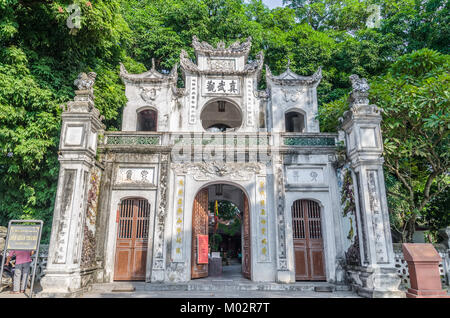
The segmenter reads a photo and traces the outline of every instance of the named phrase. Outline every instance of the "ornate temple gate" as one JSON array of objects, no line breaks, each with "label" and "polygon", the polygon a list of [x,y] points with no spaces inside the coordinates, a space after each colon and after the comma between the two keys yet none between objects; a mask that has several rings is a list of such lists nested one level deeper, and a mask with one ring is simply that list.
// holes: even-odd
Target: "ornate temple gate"
[{"label": "ornate temple gate", "polygon": [[121,202],[118,212],[116,221],[118,224],[114,271],[114,280],[144,280],[145,278],[147,251],[149,225],[150,205],[146,199],[126,199]]},{"label": "ornate temple gate", "polygon": [[293,235],[294,247],[295,269],[295,274],[296,280],[325,280],[325,265],[321,223],[321,213],[319,204],[310,200],[296,200],[292,206],[292,217]]},{"label": "ornate temple gate", "polygon": [[192,229],[192,236],[191,269],[191,279],[206,277],[208,276],[208,264],[198,264],[198,235],[208,235],[208,189],[206,188],[199,191],[194,200],[193,212]]},{"label": "ornate temple gate", "polygon": [[242,263],[242,272],[244,277],[251,280],[251,256],[250,223],[250,217],[248,201],[247,197],[244,194],[244,201],[243,224],[243,232]]}]

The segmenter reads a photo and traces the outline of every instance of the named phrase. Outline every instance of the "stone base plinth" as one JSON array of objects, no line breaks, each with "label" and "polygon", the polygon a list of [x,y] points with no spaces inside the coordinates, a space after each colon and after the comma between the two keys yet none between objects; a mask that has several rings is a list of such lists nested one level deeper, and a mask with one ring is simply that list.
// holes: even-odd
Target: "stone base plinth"
[{"label": "stone base plinth", "polygon": [[77,272],[66,273],[62,272],[46,272],[40,282],[43,290],[38,295],[38,297],[75,297],[88,290],[90,285],[95,282],[97,271],[94,267],[90,269],[84,270]]},{"label": "stone base plinth", "polygon": [[291,271],[283,270],[279,270],[277,271],[276,282],[279,283],[285,283],[283,284],[295,283],[295,276]]},{"label": "stone base plinth", "polygon": [[355,288],[356,293],[360,296],[367,298],[405,298],[405,292],[403,291],[398,290],[396,291],[392,290],[388,290],[372,289],[360,287],[359,286]]},{"label": "stone base plinth", "polygon": [[450,298],[449,294],[448,296],[446,290],[418,290],[410,288],[409,287],[405,297],[409,298]]},{"label": "stone base plinth", "polygon": [[398,290],[401,280],[397,274],[395,268],[379,268],[356,266],[347,266],[347,276],[353,288],[359,296],[370,298],[405,298],[405,292]]}]

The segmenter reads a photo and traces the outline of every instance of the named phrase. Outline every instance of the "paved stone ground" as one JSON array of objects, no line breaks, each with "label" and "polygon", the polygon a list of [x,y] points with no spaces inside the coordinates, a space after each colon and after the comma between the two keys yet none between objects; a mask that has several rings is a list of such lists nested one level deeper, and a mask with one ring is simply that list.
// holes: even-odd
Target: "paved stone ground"
[{"label": "paved stone ground", "polygon": [[[142,283],[125,283],[103,284],[94,286],[93,290],[84,294],[81,298],[361,298],[351,291],[317,292],[310,290],[283,291],[275,290],[259,291],[261,290],[230,290],[230,286],[236,285],[247,286],[255,285],[256,284],[242,277],[240,264],[230,265],[223,267],[222,275],[218,277],[210,277],[194,280],[188,283],[195,290],[169,290],[165,291],[161,290],[148,290],[148,284]],[[136,291],[124,291],[128,288],[134,288]],[[329,285],[325,282],[321,282],[316,285]],[[312,283],[305,283],[306,290]],[[122,290],[117,292],[111,290],[115,288]],[[300,285],[303,283],[296,283]],[[302,286],[298,286],[302,289]]]},{"label": "paved stone ground", "polygon": [[[235,284],[246,285],[255,284],[243,278],[240,272],[239,266],[226,266],[221,277],[209,277],[193,281],[188,284],[195,284],[196,288],[190,291],[182,290],[148,290],[150,285],[143,282],[125,282],[105,284],[94,284],[92,290],[83,294],[78,298],[173,298],[183,299],[190,298],[251,298],[255,299],[288,298],[362,298],[355,293],[350,291],[318,292],[309,290],[311,283],[305,282],[298,282],[294,285],[301,288],[293,288],[298,290],[269,290],[265,291],[259,290],[231,290],[225,287]],[[10,294],[11,288],[5,288],[0,294],[0,298],[28,298],[29,292],[28,288],[25,294]],[[220,286],[223,284],[223,289],[214,288],[209,290],[201,290],[210,285]],[[40,284],[36,283],[34,287],[35,295],[42,290]],[[330,285],[324,282],[318,282],[313,285],[321,286]],[[117,288],[120,291],[112,291]],[[130,287],[135,290],[130,291]]]},{"label": "paved stone ground", "polygon": [[241,291],[227,292],[213,291],[215,292],[207,291],[202,292],[196,291],[138,291],[134,292],[115,292],[107,293],[89,292],[84,294],[81,298],[260,298],[338,298],[361,298],[353,292],[324,292],[302,291]]}]

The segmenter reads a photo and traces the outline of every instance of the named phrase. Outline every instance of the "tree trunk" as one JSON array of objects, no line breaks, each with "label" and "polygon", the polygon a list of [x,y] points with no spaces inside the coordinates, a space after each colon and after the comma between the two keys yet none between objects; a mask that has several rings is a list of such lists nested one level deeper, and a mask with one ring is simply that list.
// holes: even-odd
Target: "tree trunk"
[{"label": "tree trunk", "polygon": [[413,215],[408,221],[408,223],[406,229],[406,241],[407,243],[411,243],[413,239],[413,235],[415,231],[416,215]]}]

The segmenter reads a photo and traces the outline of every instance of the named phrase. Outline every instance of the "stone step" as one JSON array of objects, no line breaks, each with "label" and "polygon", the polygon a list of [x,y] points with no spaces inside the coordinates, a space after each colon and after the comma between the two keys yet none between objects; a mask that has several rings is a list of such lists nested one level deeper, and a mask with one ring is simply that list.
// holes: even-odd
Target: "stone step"
[{"label": "stone step", "polygon": [[288,284],[266,283],[221,283],[216,282],[212,283],[191,283],[169,284],[146,284],[145,290],[150,291],[223,291],[314,291],[318,288],[322,291],[332,292],[336,289],[334,285],[320,286],[313,284]]},{"label": "stone step", "polygon": [[171,283],[146,283],[142,282],[130,283],[131,282],[123,283],[119,282],[99,284],[93,284],[90,289],[91,292],[100,292],[104,293],[117,292],[154,291],[306,291],[323,292],[346,291],[351,291],[351,287],[346,285],[336,285],[322,282],[316,283],[303,283],[284,284],[272,283],[250,282],[246,283],[223,280],[215,280],[206,282]]},{"label": "stone step", "polygon": [[349,285],[335,285],[335,290],[338,291],[352,291],[352,287]]},{"label": "stone step", "polygon": [[128,292],[143,291],[145,286],[145,282],[115,282],[113,283],[100,283],[92,284],[89,289],[89,292],[110,293],[113,292]]}]

